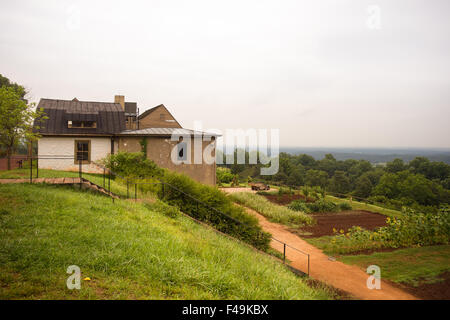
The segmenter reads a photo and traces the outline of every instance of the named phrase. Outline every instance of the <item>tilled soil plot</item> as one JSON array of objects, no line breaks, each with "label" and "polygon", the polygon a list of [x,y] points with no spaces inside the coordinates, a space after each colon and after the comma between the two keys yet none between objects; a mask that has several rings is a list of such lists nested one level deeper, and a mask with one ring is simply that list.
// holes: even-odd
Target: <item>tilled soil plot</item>
[{"label": "tilled soil plot", "polygon": [[[277,204],[282,205],[287,205],[291,203],[294,200],[302,199],[302,200],[306,199],[304,195],[294,194],[293,195],[289,194],[277,195],[279,194],[265,194],[264,197],[270,201]],[[316,201],[312,198],[308,197],[306,201],[307,203]]]},{"label": "tilled soil plot", "polygon": [[380,214],[362,210],[352,210],[348,211],[342,211],[338,213],[321,213],[309,214],[318,222],[314,225],[300,228],[303,238],[314,238],[334,234],[333,228],[338,231],[343,230],[346,232],[353,226],[359,226],[368,230],[373,230],[379,227],[386,225],[386,216]]}]

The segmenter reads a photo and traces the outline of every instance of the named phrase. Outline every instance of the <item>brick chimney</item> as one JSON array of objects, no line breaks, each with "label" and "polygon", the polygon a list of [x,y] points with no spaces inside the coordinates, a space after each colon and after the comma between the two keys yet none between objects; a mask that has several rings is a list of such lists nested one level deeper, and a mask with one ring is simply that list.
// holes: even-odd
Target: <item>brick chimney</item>
[{"label": "brick chimney", "polygon": [[119,103],[122,107],[123,110],[125,110],[125,97],[122,95],[115,95],[114,102],[115,103]]}]

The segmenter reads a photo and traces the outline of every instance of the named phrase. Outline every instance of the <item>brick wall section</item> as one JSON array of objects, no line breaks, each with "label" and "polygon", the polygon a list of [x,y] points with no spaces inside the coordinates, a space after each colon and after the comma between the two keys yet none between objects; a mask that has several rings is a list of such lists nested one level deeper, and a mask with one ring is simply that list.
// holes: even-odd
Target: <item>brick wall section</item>
[{"label": "brick wall section", "polygon": [[164,106],[157,107],[150,113],[139,120],[139,129],[150,128],[182,128],[175,119]]},{"label": "brick wall section", "polygon": [[[18,161],[21,160],[24,162],[26,161],[27,157],[28,156],[22,155],[14,155],[11,159],[11,169],[14,169],[19,168],[19,164]],[[7,158],[0,158],[0,171],[7,170]]]},{"label": "brick wall section", "polygon": [[[185,174],[195,180],[205,184],[212,185],[216,185],[216,166],[215,161],[211,164],[208,164],[203,161],[199,164],[194,164],[194,138],[191,139],[191,164],[176,164],[172,162],[171,155],[172,149],[176,147],[177,141],[173,141],[168,137],[147,137],[147,157],[155,162],[158,166],[172,170],[181,173]],[[140,137],[121,137],[119,140],[119,151],[136,152],[141,151],[140,141],[143,139]],[[208,145],[216,142],[206,141],[202,141],[202,153]],[[211,153],[215,160],[215,152],[215,150]]]}]

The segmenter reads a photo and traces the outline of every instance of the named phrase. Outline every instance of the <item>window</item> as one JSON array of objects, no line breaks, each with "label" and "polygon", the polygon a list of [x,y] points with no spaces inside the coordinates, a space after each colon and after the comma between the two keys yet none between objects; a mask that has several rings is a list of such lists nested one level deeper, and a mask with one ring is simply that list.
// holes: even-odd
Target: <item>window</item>
[{"label": "window", "polygon": [[160,120],[164,120],[167,118],[165,116],[167,115],[164,114],[160,114]]},{"label": "window", "polygon": [[69,120],[68,123],[68,128],[96,128],[96,122],[94,121],[73,121]]},{"label": "window", "polygon": [[87,164],[90,163],[90,153],[91,149],[90,140],[75,140],[75,149],[74,156],[75,154],[74,160],[75,164],[79,164],[80,159],[83,164]]},{"label": "window", "polygon": [[186,142],[179,142],[177,146],[178,146],[178,150],[177,159],[179,161],[186,161],[187,159],[187,146]]}]

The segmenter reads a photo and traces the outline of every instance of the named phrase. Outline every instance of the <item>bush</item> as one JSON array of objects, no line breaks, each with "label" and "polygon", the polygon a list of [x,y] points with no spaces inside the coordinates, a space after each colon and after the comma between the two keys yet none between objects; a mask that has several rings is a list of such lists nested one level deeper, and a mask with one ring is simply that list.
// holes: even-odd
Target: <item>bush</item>
[{"label": "bush", "polygon": [[144,153],[140,152],[136,153],[122,152],[118,152],[117,154],[110,155],[101,161],[102,164],[114,172],[127,178],[132,179],[138,178],[139,179],[153,177],[159,177],[163,175],[164,170],[158,167],[153,161],[146,158]]},{"label": "bush", "polygon": [[348,210],[352,210],[353,209],[351,205],[350,204],[346,202],[341,202],[343,203],[339,203],[338,206],[340,210],[344,211]]},{"label": "bush", "polygon": [[320,199],[312,203],[306,203],[307,206],[310,210],[310,212],[335,212],[339,211],[339,206],[334,203],[330,201],[324,199]]},{"label": "bush", "polygon": [[226,184],[231,183],[234,177],[234,176],[230,171],[229,169],[225,168],[218,167],[216,170],[217,183],[221,184],[225,183]]},{"label": "bush", "polygon": [[[215,227],[219,231],[229,234],[249,243],[262,250],[266,250],[269,248],[270,234],[263,232],[258,223],[257,219],[247,214],[243,208],[235,206],[231,200],[222,192],[216,188],[198,183],[184,175],[167,171],[162,179],[168,184],[158,192],[158,197],[171,205],[175,205],[183,212],[201,221],[209,223]],[[203,203],[198,203],[195,199],[199,200]]]},{"label": "bush", "polygon": [[301,199],[297,200],[295,200],[291,202],[288,206],[289,209],[296,211],[301,211],[306,213],[310,213],[311,212],[309,208],[306,204],[304,200],[303,199],[299,200]]}]

